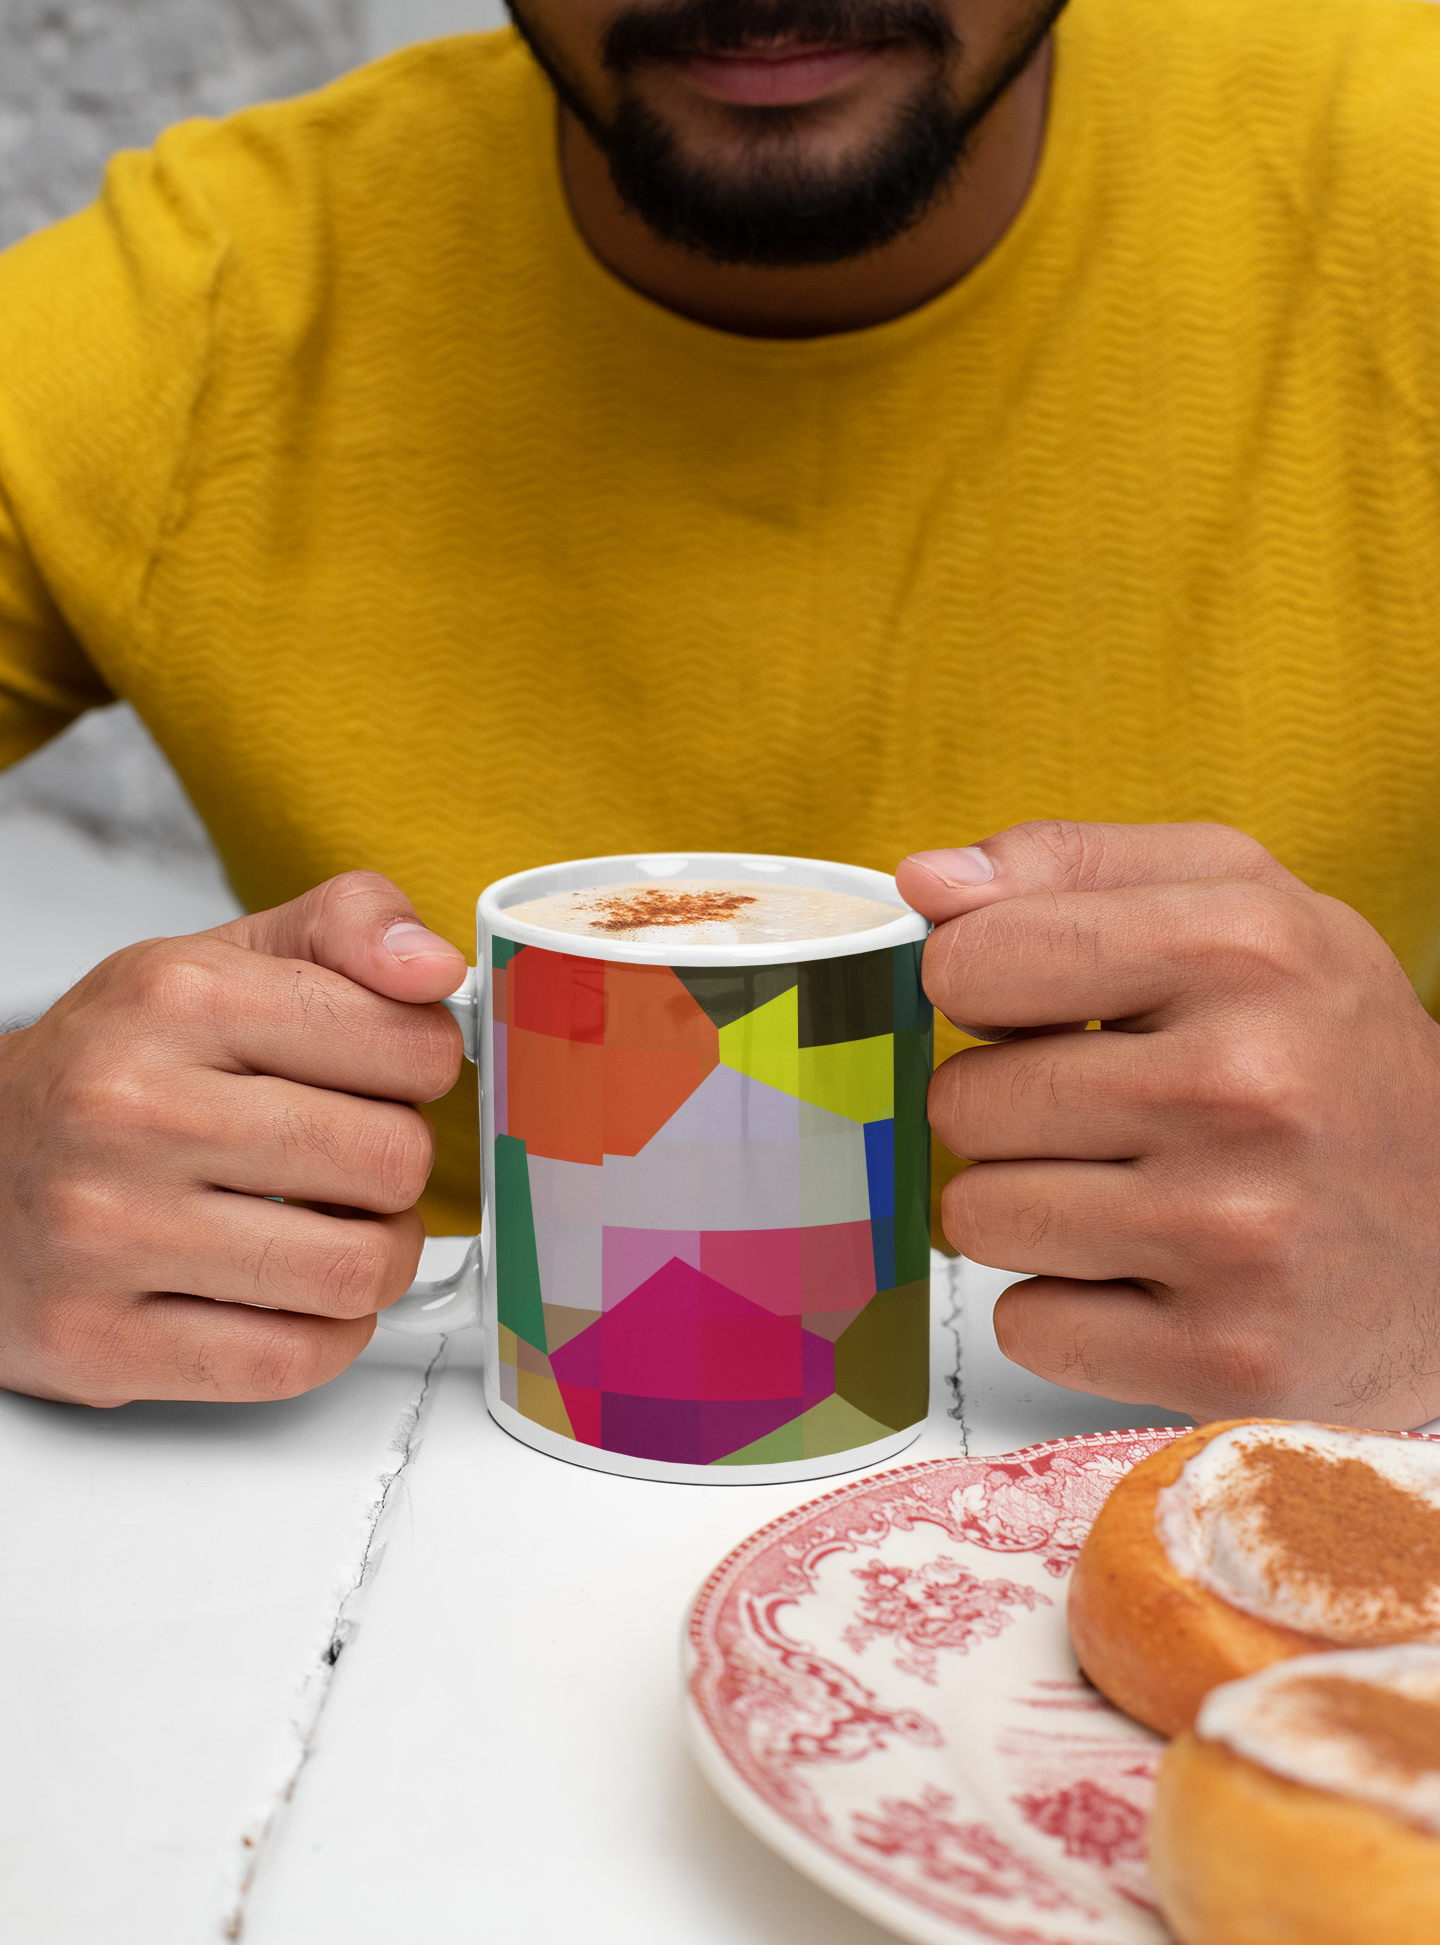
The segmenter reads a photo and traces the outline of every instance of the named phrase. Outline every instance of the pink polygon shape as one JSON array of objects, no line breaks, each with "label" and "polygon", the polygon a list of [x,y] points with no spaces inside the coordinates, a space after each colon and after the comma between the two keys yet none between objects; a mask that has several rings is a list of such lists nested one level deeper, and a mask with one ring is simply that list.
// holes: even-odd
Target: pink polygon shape
[{"label": "pink polygon shape", "polygon": [[698,1269],[702,1268],[700,1232],[644,1229],[606,1226],[603,1233],[602,1256],[602,1309],[611,1310],[674,1258]]},{"label": "pink polygon shape", "polygon": [[801,1231],[803,1309],[818,1312],[863,1307],[877,1291],[872,1224],[866,1219],[846,1223],[808,1226]]},{"label": "pink polygon shape", "polygon": [[701,1232],[699,1267],[708,1275],[779,1316],[862,1308],[876,1292],[871,1225],[867,1220],[796,1228]]},{"label": "pink polygon shape", "polygon": [[700,1234],[698,1264],[704,1273],[779,1317],[798,1315],[805,1309],[802,1240],[807,1232],[799,1228],[706,1232]]}]

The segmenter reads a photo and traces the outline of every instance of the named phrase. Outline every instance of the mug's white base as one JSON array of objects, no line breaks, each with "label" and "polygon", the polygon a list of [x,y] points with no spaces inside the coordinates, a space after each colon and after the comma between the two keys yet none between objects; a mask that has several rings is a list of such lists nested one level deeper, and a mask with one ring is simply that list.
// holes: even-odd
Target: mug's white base
[{"label": "mug's white base", "polygon": [[505,1403],[492,1388],[487,1377],[485,1392],[487,1410],[500,1428],[536,1450],[567,1463],[620,1476],[662,1482],[717,1486],[771,1485],[806,1482],[881,1465],[912,1445],[924,1428],[924,1420],[885,1439],[850,1450],[794,1462],[737,1466],[673,1464],[612,1452],[565,1437],[533,1422]]}]

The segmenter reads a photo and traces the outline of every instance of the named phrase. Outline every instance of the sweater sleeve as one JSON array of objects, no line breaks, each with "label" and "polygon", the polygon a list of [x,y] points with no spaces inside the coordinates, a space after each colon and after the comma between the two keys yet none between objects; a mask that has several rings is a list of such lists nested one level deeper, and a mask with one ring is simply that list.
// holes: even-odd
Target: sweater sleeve
[{"label": "sweater sleeve", "polygon": [[144,591],[184,479],[196,404],[205,382],[214,293],[223,268],[224,247],[190,175],[173,165],[193,136],[183,127],[150,152],[116,157],[97,204],[0,255],[0,766],[37,747],[83,710],[124,694],[126,670],[141,631]]},{"label": "sweater sleeve", "polygon": [[0,768],[8,766],[49,739],[86,708],[110,700],[110,692],[79,646],[44,583],[10,506],[0,497]]}]

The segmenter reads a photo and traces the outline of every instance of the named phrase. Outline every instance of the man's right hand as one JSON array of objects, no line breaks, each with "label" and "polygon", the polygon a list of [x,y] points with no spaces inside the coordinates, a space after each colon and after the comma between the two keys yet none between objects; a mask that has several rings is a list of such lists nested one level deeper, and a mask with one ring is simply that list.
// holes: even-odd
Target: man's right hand
[{"label": "man's right hand", "polygon": [[137,944],[102,963],[32,1026],[0,1037],[0,1388],[104,1408],[141,1398],[249,1402],[297,1395],[339,1374],[367,1344],[380,1311],[407,1289],[418,1265],[424,1230],[414,1208],[433,1164],[433,1134],[413,1103],[439,1098],[455,1083],[462,1057],[459,1027],[436,1002],[463,981],[465,956],[424,928],[397,887],[372,873],[349,873],[284,906],[195,936]]}]

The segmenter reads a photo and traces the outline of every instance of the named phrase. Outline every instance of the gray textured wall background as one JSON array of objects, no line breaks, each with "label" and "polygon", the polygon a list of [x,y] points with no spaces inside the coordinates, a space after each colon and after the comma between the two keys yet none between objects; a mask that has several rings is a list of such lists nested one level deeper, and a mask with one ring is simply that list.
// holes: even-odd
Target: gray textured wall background
[{"label": "gray textured wall background", "polygon": [[[165,125],[188,115],[224,113],[251,101],[310,89],[367,55],[368,0],[0,0],[0,243],[8,243],[84,204],[95,192],[107,157],[118,147],[148,143]],[[0,778],[0,843],[7,815],[40,812],[81,830],[103,844],[159,857],[186,875],[213,876],[217,870],[207,837],[163,758],[131,710],[118,706],[86,716],[65,735]]]},{"label": "gray textured wall background", "polygon": [[366,0],[3,0],[0,10],[0,246],[83,204],[93,193],[106,157],[117,147],[146,144],[168,123],[192,114],[223,114],[248,102],[313,87],[363,57]]}]

